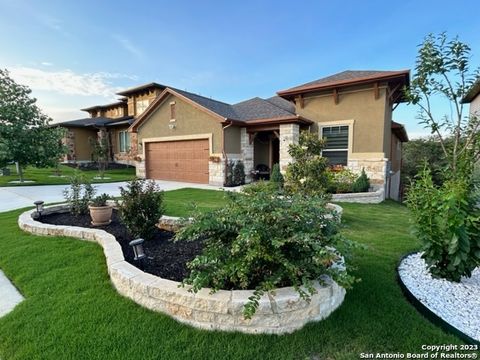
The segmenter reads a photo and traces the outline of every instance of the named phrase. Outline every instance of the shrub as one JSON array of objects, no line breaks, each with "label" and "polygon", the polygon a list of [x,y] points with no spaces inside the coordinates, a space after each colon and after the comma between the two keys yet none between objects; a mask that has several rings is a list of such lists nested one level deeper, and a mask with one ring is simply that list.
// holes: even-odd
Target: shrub
[{"label": "shrub", "polygon": [[354,193],[361,192],[368,192],[368,191],[370,187],[370,183],[369,179],[366,174],[364,169],[362,167],[362,171],[361,174],[355,181],[352,186],[352,190]]},{"label": "shrub", "polygon": [[70,178],[70,186],[63,191],[63,195],[66,201],[70,208],[71,213],[75,215],[88,214],[88,206],[95,194],[96,190],[85,177],[77,172]]},{"label": "shrub", "polygon": [[91,206],[98,207],[106,206],[107,205],[107,201],[111,199],[110,195],[104,193],[100,195],[93,198],[90,203]]},{"label": "shrub", "polygon": [[245,170],[244,165],[242,161],[237,161],[234,166],[233,171],[233,180],[234,186],[242,185],[245,184]]},{"label": "shrub", "polygon": [[327,274],[344,286],[351,285],[352,279],[344,267],[330,266],[341,258],[338,251],[348,242],[337,233],[337,224],[334,213],[327,209],[325,200],[319,197],[306,198],[302,195],[293,195],[287,198],[271,195],[271,193],[257,192],[247,195],[236,193],[228,193],[229,199],[224,207],[208,214],[197,214],[193,223],[181,229],[176,236],[176,240],[187,240],[204,239],[204,248],[201,254],[188,264],[191,272],[188,278],[184,279],[183,284],[193,285],[191,291],[195,292],[207,286],[214,291],[221,289],[254,289],[254,294],[244,306],[244,317],[249,318],[255,313],[260,297],[278,287],[293,286],[303,299],[309,300],[315,292],[312,282],[320,279],[321,275]]},{"label": "shrub", "polygon": [[126,188],[120,187],[122,202],[118,204],[122,223],[126,226],[130,234],[135,237],[140,237],[147,240],[151,238],[158,222],[163,213],[163,193],[155,182],[151,180],[138,179],[134,179],[127,184]]},{"label": "shrub", "polygon": [[280,167],[278,163],[273,165],[271,174],[270,181],[276,185],[279,189],[283,188],[284,182],[284,178],[280,171]]},{"label": "shrub", "polygon": [[473,194],[468,179],[455,178],[447,180],[439,187],[434,184],[430,170],[426,168],[417,178],[416,182],[412,184],[408,192],[407,204],[411,211],[414,221],[416,235],[422,244],[422,248],[424,252],[422,256],[425,260],[432,275],[452,281],[460,281],[462,276],[470,277],[473,269],[480,265],[480,209],[476,206],[477,200]]},{"label": "shrub", "polygon": [[332,193],[349,193],[353,191],[353,185],[357,177],[349,168],[343,168],[339,170],[328,170],[327,175],[328,173],[329,183],[327,190]]},{"label": "shrub", "polygon": [[248,195],[255,195],[261,193],[277,194],[281,192],[279,188],[277,183],[270,181],[261,180],[254,182],[243,187],[242,192]]},{"label": "shrub", "polygon": [[232,161],[228,161],[226,165],[226,178],[224,186],[228,187],[235,186],[233,185],[234,183],[233,174],[234,162]]},{"label": "shrub", "polygon": [[306,131],[301,132],[298,144],[291,144],[289,147],[289,153],[294,160],[288,165],[285,180],[285,189],[290,193],[297,193],[306,196],[324,196],[328,186],[328,176],[327,172],[328,160],[320,155],[324,145],[324,140],[319,139],[318,135]]}]

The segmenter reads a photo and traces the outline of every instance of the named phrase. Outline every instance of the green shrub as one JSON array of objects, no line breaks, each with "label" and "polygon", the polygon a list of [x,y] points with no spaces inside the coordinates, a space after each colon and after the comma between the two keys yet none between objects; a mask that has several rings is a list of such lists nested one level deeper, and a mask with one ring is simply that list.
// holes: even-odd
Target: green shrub
[{"label": "green shrub", "polygon": [[90,203],[91,206],[98,207],[106,206],[107,205],[107,201],[111,199],[111,196],[105,193],[102,194],[93,198]]},{"label": "green shrub", "polygon": [[411,211],[414,221],[416,237],[420,240],[424,252],[422,256],[426,262],[432,275],[452,281],[460,281],[462,276],[470,277],[473,269],[480,265],[480,210],[476,205],[478,199],[474,197],[470,182],[465,178],[456,178],[447,180],[439,187],[434,184],[430,170],[425,168],[417,178],[416,182],[412,184],[408,192],[407,204]]},{"label": "green shrub", "polygon": [[277,183],[270,181],[260,180],[255,182],[254,182],[243,187],[242,192],[248,195],[255,195],[259,193],[263,193],[278,194],[281,190],[279,188]]},{"label": "green shrub", "polygon": [[63,195],[69,207],[72,214],[77,215],[88,214],[88,205],[92,200],[95,194],[96,190],[86,178],[86,177],[76,171],[70,178],[70,187],[63,190]]},{"label": "green shrub", "polygon": [[352,189],[354,193],[364,192],[368,192],[368,191],[370,187],[370,183],[369,179],[366,174],[364,169],[362,167],[362,170],[361,175],[357,178],[353,184]]},{"label": "green shrub", "polygon": [[147,240],[151,238],[158,222],[163,213],[163,193],[155,182],[151,180],[135,179],[127,183],[126,188],[120,187],[122,202],[118,204],[122,223],[126,226],[130,234],[135,237],[140,237]]},{"label": "green shrub", "polygon": [[234,163],[233,161],[228,161],[226,165],[226,177],[224,186],[229,187],[234,186],[234,179],[233,175]]},{"label": "green shrub", "polygon": [[334,193],[351,193],[353,190],[353,185],[357,177],[349,168],[344,168],[340,170],[328,170],[327,174],[329,175],[329,182],[328,191]]},{"label": "green shrub", "polygon": [[244,165],[242,161],[236,161],[234,166],[233,169],[233,182],[234,186],[237,186],[245,184],[245,170]]},{"label": "green shrub", "polygon": [[302,131],[300,135],[298,144],[291,144],[289,147],[289,153],[294,160],[288,165],[285,180],[285,188],[287,192],[292,194],[296,193],[306,196],[324,196],[328,187],[328,173],[327,175],[328,160],[320,155],[324,145],[324,140],[319,139],[318,135],[306,131]]},{"label": "green shrub", "polygon": [[237,193],[228,193],[229,198],[225,206],[211,213],[196,215],[193,223],[181,229],[176,236],[176,240],[187,240],[204,239],[204,248],[201,254],[188,264],[192,272],[182,283],[191,285],[194,292],[206,287],[216,291],[220,289],[254,289],[254,294],[244,306],[244,314],[247,319],[255,313],[260,297],[278,287],[293,286],[301,297],[308,300],[315,291],[311,283],[320,279],[321,275],[327,274],[344,286],[352,284],[352,277],[347,274],[345,267],[330,266],[339,260],[341,255],[335,249],[342,250],[348,242],[337,233],[337,222],[331,211],[327,209],[325,200],[319,197],[306,198],[302,195],[293,195],[287,198],[264,192],[255,192],[248,195]]},{"label": "green shrub", "polygon": [[283,188],[284,182],[284,178],[280,171],[280,167],[278,163],[273,165],[271,174],[270,181],[276,185],[279,189]]}]

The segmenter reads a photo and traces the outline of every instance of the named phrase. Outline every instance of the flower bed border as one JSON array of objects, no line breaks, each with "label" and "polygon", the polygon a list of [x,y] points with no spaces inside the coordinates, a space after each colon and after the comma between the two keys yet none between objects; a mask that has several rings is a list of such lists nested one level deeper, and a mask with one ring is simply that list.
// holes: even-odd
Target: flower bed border
[{"label": "flower bed border", "polygon": [[404,260],[408,257],[419,252],[415,251],[406,254],[402,256],[397,265],[396,270],[396,278],[402,292],[406,298],[420,314],[426,318],[435,325],[438,326],[448,333],[451,333],[458,337],[467,343],[472,344],[480,345],[480,343],[474,339],[446,321],[436,314],[420,301],[409,289],[404,283],[400,275],[399,269]]},{"label": "flower bed border", "polygon": [[[114,236],[103,230],[70,226],[44,224],[33,219],[34,210],[27,210],[18,217],[18,224],[21,229],[32,234],[46,236],[66,236],[94,242],[102,246],[105,256],[109,276],[116,290],[122,295],[151,310],[164,313],[183,323],[199,328],[209,330],[238,331],[246,333],[268,333],[279,334],[290,333],[301,328],[310,321],[318,321],[327,317],[342,304],[345,296],[345,289],[329,278],[324,278],[325,285],[313,284],[318,293],[312,296],[310,302],[301,299],[296,291],[291,287],[275,289],[275,297],[268,293],[260,298],[258,310],[251,319],[243,319],[243,306],[254,293],[250,290],[222,290],[210,295],[210,289],[203,289],[196,293],[189,292],[187,288],[179,287],[179,282],[169,280],[144,272],[125,261],[121,247]],[[56,212],[68,212],[67,205],[57,205],[45,208],[43,215]]]}]

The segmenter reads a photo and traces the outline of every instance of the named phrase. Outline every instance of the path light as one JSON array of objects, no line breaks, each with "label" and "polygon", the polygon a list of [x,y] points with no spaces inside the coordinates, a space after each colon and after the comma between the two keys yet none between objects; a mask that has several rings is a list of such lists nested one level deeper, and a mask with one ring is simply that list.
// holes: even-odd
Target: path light
[{"label": "path light", "polygon": [[36,211],[38,215],[38,218],[40,218],[43,211],[44,205],[44,201],[40,200],[38,200],[34,202],[34,204],[36,207]]},{"label": "path light", "polygon": [[130,242],[129,245],[132,246],[134,253],[135,257],[134,258],[135,261],[142,260],[147,257],[146,256],[143,246],[144,240],[144,239],[139,238]]}]

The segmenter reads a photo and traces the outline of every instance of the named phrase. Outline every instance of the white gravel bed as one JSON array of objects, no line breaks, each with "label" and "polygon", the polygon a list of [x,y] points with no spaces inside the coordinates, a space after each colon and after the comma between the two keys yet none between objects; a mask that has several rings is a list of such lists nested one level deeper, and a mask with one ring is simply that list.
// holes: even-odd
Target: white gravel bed
[{"label": "white gravel bed", "polygon": [[403,259],[398,269],[401,279],[410,292],[424,305],[439,317],[465,334],[480,342],[480,268],[476,268],[473,272],[471,278],[463,278],[459,284],[442,279],[433,279],[428,270],[425,262],[421,257],[421,253],[415,253]]}]

